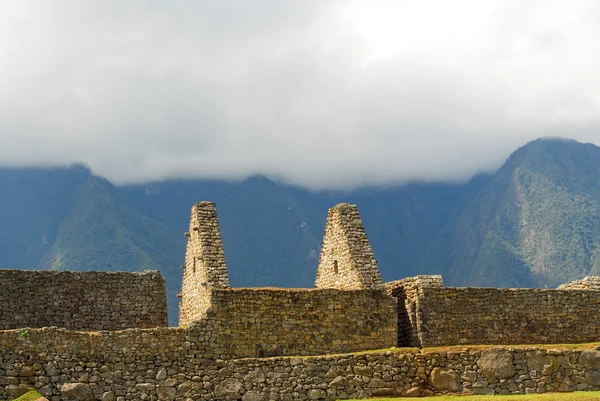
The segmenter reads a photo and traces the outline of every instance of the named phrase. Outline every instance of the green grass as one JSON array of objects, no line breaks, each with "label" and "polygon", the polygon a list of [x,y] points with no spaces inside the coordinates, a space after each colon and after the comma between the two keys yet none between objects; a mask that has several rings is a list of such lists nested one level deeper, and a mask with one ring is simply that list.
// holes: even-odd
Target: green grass
[{"label": "green grass", "polygon": [[423,353],[446,352],[458,352],[465,349],[475,350],[480,349],[482,350],[500,347],[505,348],[513,348],[517,349],[532,348],[555,349],[563,350],[567,349],[572,351],[579,350],[592,350],[600,346],[600,343],[594,342],[596,343],[564,344],[518,344],[514,345],[498,344],[462,345],[445,346],[435,347],[425,347],[419,350]]},{"label": "green grass", "polygon": [[[573,392],[571,393],[553,393],[522,395],[512,395],[474,396],[444,396],[426,397],[434,401],[600,401],[600,392]],[[420,398],[406,398],[401,398],[370,399],[370,401],[400,401],[417,400]]]},{"label": "green grass", "polygon": [[34,401],[43,396],[36,391],[34,391],[32,390],[14,400],[15,401]]}]

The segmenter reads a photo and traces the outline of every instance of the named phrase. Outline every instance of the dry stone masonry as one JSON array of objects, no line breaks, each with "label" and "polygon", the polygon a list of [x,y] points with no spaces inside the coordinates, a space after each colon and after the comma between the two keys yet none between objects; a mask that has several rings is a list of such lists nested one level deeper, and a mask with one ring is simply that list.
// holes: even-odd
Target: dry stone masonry
[{"label": "dry stone masonry", "polygon": [[558,290],[600,290],[600,276],[587,276],[583,278],[583,279],[564,284],[557,287]]},{"label": "dry stone masonry", "polygon": [[356,205],[340,204],[329,210],[315,284],[316,288],[335,288],[344,290],[357,289],[382,289],[383,285],[379,270]]},{"label": "dry stone masonry", "polygon": [[[314,289],[230,288],[215,204],[201,201],[192,208],[181,290],[180,327],[167,327],[165,283],[157,272],[133,273],[85,273],[0,270],[0,400],[12,399],[34,388],[51,401],[86,400],[116,401],[137,400],[193,401],[202,400],[282,401],[301,400],[328,400],[391,396],[423,396],[441,394],[509,394],[600,389],[600,351],[593,346],[576,350],[559,346],[532,346],[440,349],[394,348],[465,344],[490,344],[577,343],[600,341],[600,277],[587,277],[554,290],[530,289],[462,288],[445,287],[441,276],[418,276],[383,284],[358,211],[355,205],[340,204],[329,211]],[[388,350],[353,353],[376,349]]]},{"label": "dry stone masonry", "polygon": [[[420,276],[386,284],[389,294],[396,298],[398,303],[398,345],[425,347],[462,344],[527,344],[586,343],[600,340],[600,291],[582,288],[580,282],[568,284],[562,288],[578,287],[572,290],[544,289],[453,288],[443,286],[440,276]],[[587,278],[584,282],[594,282],[599,278]]]},{"label": "dry stone masonry", "polygon": [[184,233],[188,239],[186,251],[182,285],[179,321],[181,325],[186,325],[193,321],[198,320],[204,317],[211,304],[210,296],[211,292],[209,288],[229,288],[229,283],[218,218],[215,204],[210,202],[200,202],[192,207],[189,232]]},{"label": "dry stone masonry", "polygon": [[395,344],[396,327],[395,302],[381,290],[365,290],[343,291],[332,289],[235,288],[237,289],[212,289],[212,307],[205,322],[212,327],[211,334],[221,333],[227,338],[224,345],[233,356],[242,356],[313,355],[385,348]]},{"label": "dry stone masonry", "polygon": [[118,332],[80,333],[53,328],[35,329],[25,336],[17,330],[0,332],[0,399],[8,400],[34,388],[51,401],[70,400],[102,400],[107,401],[144,400],[193,401],[204,400],[282,400],[325,400],[393,396],[426,396],[442,394],[517,394],[600,389],[600,352],[592,348],[583,350],[558,347],[496,347],[492,349],[458,348],[423,351],[409,348],[366,353],[300,357],[221,359],[204,349],[201,332],[194,328],[137,329]]},{"label": "dry stone masonry", "polygon": [[423,296],[423,288],[434,287],[443,287],[443,281],[441,276],[437,275],[423,275],[386,283],[385,285],[387,294],[395,298],[397,307],[398,322],[397,333],[397,346],[422,346],[422,340],[419,334],[419,328],[422,327],[420,318],[417,314],[417,310],[421,313],[418,302],[420,295]]},{"label": "dry stone masonry", "polygon": [[104,272],[31,271],[0,269],[0,329],[55,326],[77,330],[115,330],[138,327],[143,328],[167,326],[167,311],[165,282],[158,271],[146,271],[142,273]]},{"label": "dry stone masonry", "polygon": [[[201,201],[192,208],[189,237],[182,286],[180,310],[180,325],[185,326],[201,325],[210,328],[208,334],[219,353],[232,357],[276,356],[281,355],[310,355],[382,348],[395,344],[396,330],[396,316],[394,299],[386,295],[382,285],[362,285],[355,289],[350,285],[343,291],[331,288],[305,289],[258,288],[230,288],[215,204]],[[339,226],[340,232],[331,234],[348,248],[352,245],[357,247],[352,252],[353,269],[369,276],[368,284],[376,277],[381,281],[376,264],[356,207],[348,205],[339,205],[334,216],[344,215],[343,224]],[[360,271],[353,266],[362,266]]]}]

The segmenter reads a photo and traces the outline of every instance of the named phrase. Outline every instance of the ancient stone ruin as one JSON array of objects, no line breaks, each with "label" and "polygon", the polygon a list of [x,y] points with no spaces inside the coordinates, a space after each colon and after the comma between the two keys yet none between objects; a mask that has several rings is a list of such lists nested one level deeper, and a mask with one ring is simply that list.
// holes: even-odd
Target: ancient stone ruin
[{"label": "ancient stone ruin", "polygon": [[106,272],[31,271],[0,269],[0,329],[35,328],[54,326],[76,330],[118,330],[130,328],[147,328],[167,326],[167,310],[165,282],[158,271],[146,271],[142,273]]},{"label": "ancient stone ruin", "polygon": [[[399,395],[419,396],[450,393],[473,394],[499,394],[600,389],[600,352],[590,345],[581,348],[525,345],[600,342],[600,277],[589,277],[552,289],[446,288],[441,276],[419,276],[383,283],[356,205],[340,204],[329,210],[314,289],[231,288],[215,204],[201,201],[192,208],[180,299],[180,327],[167,327],[165,282],[158,272],[130,273],[17,271],[0,269],[0,400],[11,399],[34,387],[51,401],[80,399],[114,401],[137,400],[327,400]],[[468,348],[477,344],[503,344],[511,347]],[[424,347],[464,345],[465,347],[428,350]]]}]

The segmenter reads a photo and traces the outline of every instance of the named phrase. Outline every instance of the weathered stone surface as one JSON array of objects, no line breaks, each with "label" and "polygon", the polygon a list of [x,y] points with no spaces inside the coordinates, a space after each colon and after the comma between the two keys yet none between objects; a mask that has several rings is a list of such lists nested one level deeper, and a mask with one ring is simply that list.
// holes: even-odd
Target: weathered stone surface
[{"label": "weathered stone surface", "polygon": [[381,379],[377,378],[374,378],[370,380],[368,384],[368,387],[373,388],[381,388],[385,387],[386,383]]},{"label": "weathered stone surface", "polygon": [[179,307],[179,324],[185,326],[204,317],[211,306],[211,299],[210,288],[216,288],[225,289],[229,288],[229,282],[216,207],[215,203],[203,201],[196,204],[192,207],[190,222],[190,231],[186,233],[188,240],[186,251],[181,294],[181,301]]},{"label": "weathered stone surface", "polygon": [[367,237],[356,205],[339,204],[329,210],[321,251],[320,259],[315,284],[315,288],[360,289],[382,289],[383,285],[377,263]]},{"label": "weathered stone surface", "polygon": [[162,401],[171,401],[175,400],[176,396],[176,389],[173,387],[164,387],[162,386],[157,388],[158,399]]},{"label": "weathered stone surface", "polygon": [[495,394],[495,390],[492,388],[472,388],[471,390],[473,395],[491,395]]},{"label": "weathered stone surface", "polygon": [[45,369],[47,376],[52,377],[58,376],[59,373],[57,368],[56,367],[52,362],[48,362],[46,365]]},{"label": "weathered stone surface", "polygon": [[245,376],[244,380],[245,380],[252,383],[263,383],[267,380],[266,379],[265,373],[261,370],[257,369],[251,371]]},{"label": "weathered stone surface", "polygon": [[481,369],[482,373],[486,378],[488,382],[492,383],[500,379],[506,379],[515,375],[515,370],[513,364],[513,356],[511,352],[505,349],[491,349],[489,350],[485,350],[481,352],[481,356],[477,362],[478,367]]},{"label": "weathered stone surface", "polygon": [[[555,290],[551,289],[462,288],[444,287],[440,277],[436,281],[435,276],[420,276],[386,283],[387,292],[398,299],[400,307],[398,313],[398,345],[424,347],[465,344],[529,344],[552,343],[583,343],[597,341],[600,322],[600,291],[596,288]],[[595,277],[593,282],[600,283],[600,277]],[[591,320],[589,316],[599,317]]]},{"label": "weathered stone surface", "polygon": [[135,385],[135,388],[142,391],[151,391],[155,389],[155,385],[152,383],[140,383]]},{"label": "weathered stone surface", "polygon": [[108,392],[104,392],[100,398],[100,401],[116,401],[116,396],[114,392],[112,391],[106,391]]},{"label": "weathered stone surface", "polygon": [[167,377],[167,372],[166,368],[162,367],[164,368],[160,368],[156,376],[156,380],[160,381],[161,380],[165,380]]},{"label": "weathered stone surface", "polygon": [[382,387],[384,388],[373,389],[371,394],[375,397],[388,397],[397,396],[398,394],[396,390],[392,388],[388,388]]},{"label": "weathered stone surface", "polygon": [[308,399],[311,400],[322,400],[327,398],[327,394],[324,390],[318,389],[312,389],[308,391]]},{"label": "weathered stone surface", "polygon": [[[143,273],[115,272],[26,271],[20,270],[0,269],[0,311],[19,311],[19,313],[0,313],[0,329],[34,328],[54,326],[77,330],[117,330],[129,328],[167,327],[166,283],[158,271],[147,271]],[[29,332],[24,329],[21,334],[23,338],[27,337]]]},{"label": "weathered stone surface", "polygon": [[587,276],[580,280],[573,281],[565,284],[563,284],[557,287],[558,290],[600,290],[600,276]]},{"label": "weathered stone surface", "polygon": [[88,384],[80,383],[64,383],[61,388],[61,395],[65,398],[69,400],[82,401],[89,401],[94,400],[93,392]]},{"label": "weathered stone surface", "polygon": [[372,367],[364,366],[357,366],[354,368],[354,372],[356,375],[369,376],[373,374],[373,369]]},{"label": "weathered stone surface", "polygon": [[20,384],[18,385],[9,385],[5,387],[5,390],[8,395],[12,398],[17,398],[21,396],[34,389],[33,386],[26,384]]},{"label": "weathered stone surface", "polygon": [[267,399],[267,395],[261,392],[255,391],[248,391],[243,395],[242,400],[243,401],[264,401]]},{"label": "weathered stone surface", "polygon": [[[180,309],[180,324],[185,325],[211,325],[211,342],[219,349],[235,350],[236,356],[243,357],[337,353],[390,347],[397,342],[396,304],[384,291],[379,273],[355,207],[344,205],[338,206],[339,217],[344,223],[333,231],[332,236],[344,238],[343,242],[352,249],[352,260],[361,267],[364,274],[368,274],[372,283],[366,286],[362,280],[356,291],[339,291],[331,288],[313,289],[229,288],[229,284],[217,214],[215,205],[209,202],[201,202],[193,206],[192,210],[182,285]],[[248,330],[248,324],[261,330]],[[222,340],[217,337],[221,333],[225,334]]]},{"label": "weathered stone surface", "polygon": [[22,368],[19,373],[19,376],[26,377],[31,377],[35,375],[35,371],[32,367],[26,366]]},{"label": "weathered stone surface", "polygon": [[586,383],[596,387],[600,387],[600,371],[598,370],[591,370],[586,373],[585,379]]},{"label": "weathered stone surface", "polygon": [[343,387],[347,385],[348,380],[343,376],[339,376],[335,378],[330,382],[330,387]]},{"label": "weathered stone surface", "polygon": [[406,391],[404,394],[405,397],[419,397],[421,396],[421,392],[420,388],[416,387],[413,387]]},{"label": "weathered stone surface", "polygon": [[[62,387],[62,400],[76,400],[63,394],[72,385],[71,391],[93,392],[93,400],[107,401],[150,400],[180,401],[199,400],[289,400],[325,399],[329,400],[394,396],[427,396],[447,393],[476,394],[541,393],[551,391],[600,390],[600,369],[589,369],[591,355],[578,350],[534,347],[522,349],[500,348],[489,350],[474,349],[422,351],[408,349],[362,354],[347,354],[325,356],[228,359],[197,357],[206,354],[192,346],[184,349],[179,345],[198,336],[194,329],[159,329],[110,333],[107,349],[104,345],[104,333],[83,333],[52,329],[46,337],[44,329],[30,337],[36,340],[35,348],[23,348],[34,344],[29,340],[19,343],[10,338],[13,348],[6,347],[8,331],[0,333],[0,381],[11,384],[30,377],[18,375],[24,366],[30,366],[36,370],[35,380],[39,381],[39,392],[58,401],[56,394],[61,394],[61,380],[84,380],[89,383],[67,383]],[[50,379],[43,368],[49,361],[60,366],[60,376]],[[19,389],[16,383],[0,387],[0,399],[10,399],[9,393]],[[165,379],[156,381],[157,372],[164,368]],[[96,350],[112,350],[101,354],[102,362],[98,363]],[[514,367],[513,376],[506,366],[510,362]],[[149,347],[137,349],[144,341],[148,341]],[[553,367],[554,361],[562,361],[560,367]],[[541,366],[548,376],[536,370]],[[86,342],[78,340],[82,335]],[[140,336],[129,337],[138,332]]]},{"label": "weathered stone surface", "polygon": [[443,391],[458,392],[460,388],[460,379],[458,375],[448,370],[435,367],[431,372],[428,380],[430,385],[439,391]]},{"label": "weathered stone surface", "polygon": [[548,355],[546,353],[539,351],[534,351],[526,353],[527,365],[530,371],[535,371],[542,374],[546,376],[554,374],[557,371],[561,364],[563,359],[562,356]]},{"label": "weathered stone surface", "polygon": [[233,394],[239,394],[243,387],[242,383],[238,380],[233,378],[228,378],[219,384],[215,386],[215,394],[218,396],[227,396]]},{"label": "weathered stone surface", "polygon": [[590,369],[600,369],[600,351],[589,350],[585,350],[581,352],[580,359],[581,363],[585,368]]}]

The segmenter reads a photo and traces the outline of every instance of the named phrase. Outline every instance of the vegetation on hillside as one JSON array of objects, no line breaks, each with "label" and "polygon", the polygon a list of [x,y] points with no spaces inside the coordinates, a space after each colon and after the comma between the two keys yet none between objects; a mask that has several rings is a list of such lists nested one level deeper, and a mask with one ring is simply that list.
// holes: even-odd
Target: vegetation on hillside
[{"label": "vegetation on hillside", "polygon": [[241,182],[177,180],[130,186],[115,186],[80,166],[46,169],[0,169],[0,267],[15,268],[140,271],[146,269],[159,269],[167,281],[171,322],[175,323],[182,265],[191,206],[202,199],[217,203],[230,279],[232,286],[312,287],[328,208],[340,202],[357,203],[385,281],[420,274],[443,274],[446,284],[484,286],[553,286],[591,274],[600,274],[600,147],[573,141],[538,140],[518,149],[495,174],[478,176],[465,184],[414,183],[402,187],[361,189],[345,193],[312,192],[276,183],[262,177],[253,177]]}]

